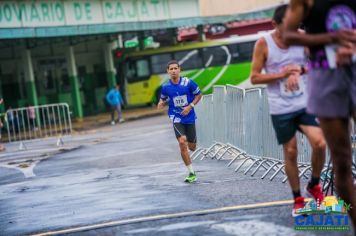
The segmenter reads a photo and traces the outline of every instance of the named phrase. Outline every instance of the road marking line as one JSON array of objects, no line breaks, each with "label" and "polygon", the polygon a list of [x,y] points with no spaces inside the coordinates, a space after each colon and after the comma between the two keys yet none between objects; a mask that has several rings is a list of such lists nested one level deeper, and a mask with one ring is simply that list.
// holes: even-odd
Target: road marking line
[{"label": "road marking line", "polygon": [[[55,231],[51,231],[37,234],[33,234],[33,236],[43,236],[61,234],[69,233],[73,233],[83,231],[92,230],[100,228],[109,227],[128,224],[145,222],[148,221],[160,220],[167,219],[200,215],[219,213],[238,210],[259,208],[292,204],[294,200],[281,200],[283,201],[278,201],[258,203],[252,204],[240,205],[225,207],[200,210],[176,213],[155,215],[151,216],[147,216],[128,219],[114,221],[103,223],[71,228]],[[305,199],[306,201],[311,199]]]}]

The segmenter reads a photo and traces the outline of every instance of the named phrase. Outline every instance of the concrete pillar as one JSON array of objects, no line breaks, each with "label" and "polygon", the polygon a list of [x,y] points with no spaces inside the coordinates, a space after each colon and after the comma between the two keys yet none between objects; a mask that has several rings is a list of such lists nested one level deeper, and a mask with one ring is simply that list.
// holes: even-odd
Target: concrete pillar
[{"label": "concrete pillar", "polygon": [[144,32],[142,31],[140,31],[136,34],[138,35],[139,49],[141,51],[145,50],[144,40],[145,36],[144,38]]},{"label": "concrete pillar", "polygon": [[27,98],[30,104],[34,106],[38,106],[38,100],[35,82],[34,77],[32,61],[30,49],[24,49],[23,53],[22,54],[22,61],[24,68],[24,73],[25,83]]},{"label": "concrete pillar", "polygon": [[[3,98],[2,86],[1,71],[0,72],[0,99]],[[4,103],[7,103],[6,102],[5,100],[3,104],[0,105],[0,113],[4,113],[5,112],[5,108]]]},{"label": "concrete pillar", "polygon": [[197,28],[199,37],[199,41],[202,42],[206,40],[205,34],[204,31],[204,26],[202,25],[198,25]]},{"label": "concrete pillar", "polygon": [[109,42],[107,42],[104,46],[104,60],[105,64],[106,74],[107,79],[109,88],[112,88],[117,84],[116,79],[116,71],[115,67],[114,62],[112,51],[115,46],[116,46],[115,43]]},{"label": "concrete pillar", "polygon": [[83,111],[80,93],[79,82],[76,65],[73,46],[69,45],[71,46],[68,46],[66,55],[68,66],[68,72],[71,83],[72,90],[73,108],[74,113],[74,117],[79,119],[83,117]]},{"label": "concrete pillar", "polygon": [[178,41],[177,43],[177,30],[176,28],[172,28],[171,30],[170,28],[171,39],[172,45],[177,45]]}]

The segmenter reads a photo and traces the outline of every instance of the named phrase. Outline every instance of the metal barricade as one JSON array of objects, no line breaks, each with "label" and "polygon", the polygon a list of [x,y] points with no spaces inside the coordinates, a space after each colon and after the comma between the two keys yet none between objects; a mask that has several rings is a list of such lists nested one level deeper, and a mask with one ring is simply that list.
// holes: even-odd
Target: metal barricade
[{"label": "metal barricade", "polygon": [[[243,121],[245,129],[244,136],[244,142],[245,144],[243,148],[245,151],[251,155],[258,156],[264,156],[262,152],[263,151],[262,142],[263,137],[261,136],[262,126],[265,121],[261,120],[262,102],[261,104],[262,98],[262,93],[261,89],[250,89],[246,91],[243,103],[244,108],[243,117],[244,121]],[[228,104],[231,105],[233,104]]]},{"label": "metal barricade", "polygon": [[[226,88],[226,124],[227,130],[226,134],[227,138],[227,142],[237,147],[244,147],[244,135],[245,131],[242,118],[243,112],[243,99],[245,91],[239,87],[235,86],[228,85]],[[230,104],[236,104],[232,106]]]},{"label": "metal barricade", "polygon": [[196,124],[199,147],[203,148],[207,148],[214,142],[213,137],[213,120],[212,99],[212,95],[204,95],[199,103],[199,104],[195,109],[196,113],[200,114],[202,114],[197,116],[197,124]]},{"label": "metal barricade", "polygon": [[271,117],[269,113],[269,106],[266,91],[266,89],[260,89],[262,90],[261,103],[261,117],[260,117],[262,125],[262,130],[259,135],[263,136],[262,140],[263,144],[262,143],[263,150],[262,152],[265,157],[270,157],[278,160],[283,161],[283,151],[282,146],[278,145],[275,132],[273,128]]},{"label": "metal barricade", "polygon": [[32,106],[7,110],[5,119],[6,123],[7,135],[4,139],[10,142],[20,142],[23,146],[23,141],[28,140],[50,137],[58,137],[57,145],[60,145],[62,141],[61,137],[71,135],[72,129],[69,106],[65,103],[58,103],[60,104],[55,104],[36,106]]},{"label": "metal barricade", "polygon": [[214,86],[213,91],[212,99],[213,103],[212,105],[213,113],[213,123],[214,125],[212,126],[213,130],[213,140],[216,142],[225,142],[227,141],[226,132],[226,103],[225,105],[226,91],[225,86]]},{"label": "metal barricade", "polygon": [[[278,145],[269,112],[269,106],[265,88],[242,89],[236,86],[228,85],[226,86],[214,86],[213,90],[213,94],[203,96],[202,100],[196,108],[198,119],[197,124],[198,146],[197,151],[192,154],[193,159],[200,157],[200,159],[209,158],[219,160],[228,158],[228,162],[227,166],[231,166],[235,163],[235,171],[243,170],[244,175],[251,174],[253,177],[256,173],[260,173],[262,179],[266,178],[270,174],[269,179],[273,180],[277,175],[282,174],[283,178],[282,182],[287,182],[287,177],[285,176],[283,150],[281,145]],[[298,132],[297,137],[299,177],[303,177],[308,178],[311,173],[311,159],[312,149],[306,137],[302,134]],[[329,150],[327,150],[326,159],[326,163],[322,171],[321,176],[324,192],[333,191],[333,184],[332,165],[330,158]],[[356,163],[356,127],[353,121],[350,128],[351,132],[353,163]],[[356,164],[353,164],[352,171],[356,180]]]},{"label": "metal barricade", "polygon": [[[275,134],[268,109],[268,102],[265,88],[242,89],[236,86],[228,85],[226,86],[214,86],[212,95],[204,95],[196,110],[198,118],[197,127],[198,143],[199,151],[194,154],[194,160],[201,154],[203,159],[207,157],[213,158],[220,160],[227,156],[231,157],[228,166],[231,166],[236,160],[240,160],[235,169],[236,172],[245,166],[244,174],[250,173],[253,177],[259,170],[263,170],[262,175],[262,179],[271,173],[270,180],[274,179],[279,173],[285,174],[284,169],[283,148],[276,142]],[[310,170],[311,156],[311,148],[308,141],[302,134],[298,134],[298,148],[299,154],[298,159],[300,170],[300,175],[307,178],[307,174]],[[286,178],[282,180],[285,182]]]}]

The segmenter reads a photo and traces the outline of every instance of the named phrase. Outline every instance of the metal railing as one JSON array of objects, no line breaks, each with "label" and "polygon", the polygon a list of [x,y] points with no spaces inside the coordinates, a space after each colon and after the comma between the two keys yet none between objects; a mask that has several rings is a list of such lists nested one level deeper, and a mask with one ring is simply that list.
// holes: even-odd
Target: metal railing
[{"label": "metal railing", "polygon": [[20,142],[23,146],[23,141],[27,140],[51,137],[58,137],[57,144],[58,145],[62,143],[61,137],[71,135],[72,131],[72,126],[69,107],[67,103],[61,103],[57,104],[53,104],[37,106],[31,106],[7,110],[5,116],[6,129],[7,137],[2,137],[9,142]]},{"label": "metal railing", "polygon": [[[236,163],[235,171],[243,169],[245,175],[249,173],[253,176],[260,171],[262,180],[269,175],[271,181],[279,174],[284,175],[283,182],[288,179],[285,177],[283,151],[282,146],[278,145],[268,108],[268,102],[265,89],[263,88],[244,89],[234,86],[228,85],[226,86],[214,86],[213,94],[203,96],[201,101],[196,107],[197,118],[198,116],[197,125],[198,148],[192,155],[193,160],[200,157],[199,159],[210,158],[219,160],[224,159],[229,159],[227,166],[231,166]],[[297,136],[299,176],[307,178],[311,170],[311,157],[312,149],[306,137],[298,131]],[[352,131],[354,164],[356,162],[356,128],[353,123]],[[329,164],[330,157],[327,153],[326,164],[322,176],[323,180],[328,179]],[[356,174],[356,167],[354,171]]]}]

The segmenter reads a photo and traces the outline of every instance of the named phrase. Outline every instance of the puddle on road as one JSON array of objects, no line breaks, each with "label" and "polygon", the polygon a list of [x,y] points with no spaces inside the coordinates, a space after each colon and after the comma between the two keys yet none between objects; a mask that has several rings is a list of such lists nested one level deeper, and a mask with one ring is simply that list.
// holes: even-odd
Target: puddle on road
[{"label": "puddle on road", "polygon": [[18,167],[23,168],[27,168],[31,165],[28,163],[22,163],[18,165]]},{"label": "puddle on road", "polygon": [[27,168],[35,161],[31,159],[28,160],[22,161],[17,161],[19,162],[15,161],[9,162],[6,164],[11,165],[16,165],[18,167],[23,168]]},{"label": "puddle on road", "polygon": [[26,178],[32,177],[36,176],[33,171],[33,170],[38,163],[42,161],[45,161],[52,157],[55,157],[56,155],[68,152],[71,152],[84,148],[84,145],[78,145],[80,146],[65,148],[61,148],[52,152],[46,152],[42,153],[32,154],[29,155],[25,153],[25,156],[19,156],[18,155],[17,160],[12,160],[8,162],[7,163],[5,159],[3,163],[0,163],[0,167],[17,169],[18,170],[22,172]]},{"label": "puddle on road", "polygon": [[12,192],[24,193],[22,192],[39,192],[50,188],[50,186],[46,185],[42,186],[31,186],[33,187],[24,186],[16,189]]}]

